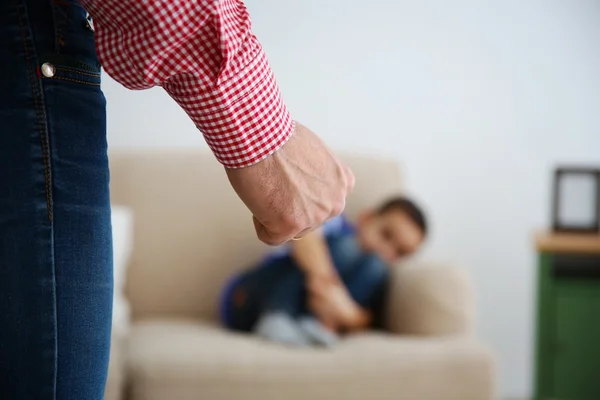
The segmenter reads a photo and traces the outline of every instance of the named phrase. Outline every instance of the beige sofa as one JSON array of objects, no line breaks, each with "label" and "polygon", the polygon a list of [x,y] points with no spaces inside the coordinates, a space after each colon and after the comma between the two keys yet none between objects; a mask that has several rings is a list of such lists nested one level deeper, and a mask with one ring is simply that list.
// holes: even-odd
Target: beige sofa
[{"label": "beige sofa", "polygon": [[[226,278],[237,269],[252,264],[267,249],[255,239],[249,213],[230,188],[223,170],[206,152],[112,153],[112,203],[127,205],[135,211],[135,248],[128,273],[127,292],[133,314],[133,324],[127,338],[114,342],[106,400],[198,400],[364,399],[483,400],[492,399],[495,379],[493,358],[488,348],[473,336],[473,299],[469,280],[462,269],[430,263],[411,263],[396,267],[388,306],[387,333],[370,332],[350,336],[332,350],[286,348],[247,336],[227,332],[219,327],[216,316],[218,294]],[[348,201],[347,212],[353,218],[359,209],[374,205],[388,195],[401,189],[398,165],[388,160],[350,156],[346,159],[354,169],[357,179],[356,189]]]}]

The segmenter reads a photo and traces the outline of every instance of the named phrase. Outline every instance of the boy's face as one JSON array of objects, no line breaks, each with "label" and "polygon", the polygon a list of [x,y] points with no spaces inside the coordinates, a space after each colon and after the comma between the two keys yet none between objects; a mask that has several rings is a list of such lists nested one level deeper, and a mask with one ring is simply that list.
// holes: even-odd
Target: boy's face
[{"label": "boy's face", "polygon": [[415,252],[423,241],[424,237],[423,232],[415,222],[413,222],[407,214],[400,210],[390,210],[382,214],[372,213],[365,214],[359,221],[358,226],[358,235],[359,241],[364,250],[376,253],[380,257],[388,263],[393,263],[402,257],[407,256]]}]

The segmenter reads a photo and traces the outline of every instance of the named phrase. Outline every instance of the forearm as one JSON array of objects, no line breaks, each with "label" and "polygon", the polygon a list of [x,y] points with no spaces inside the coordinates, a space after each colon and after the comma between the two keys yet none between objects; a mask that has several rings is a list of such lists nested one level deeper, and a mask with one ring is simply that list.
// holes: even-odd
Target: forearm
[{"label": "forearm", "polygon": [[337,272],[331,259],[330,253],[324,238],[320,231],[315,231],[308,234],[300,240],[292,242],[291,254],[296,264],[305,274],[308,279],[314,279],[337,280],[339,279]]},{"label": "forearm", "polygon": [[294,123],[285,105],[263,49],[251,29],[250,16],[243,2],[238,0],[205,1],[129,0],[81,0],[82,5],[88,10],[94,19],[96,34],[97,51],[104,68],[111,77],[130,89],[144,89],[161,85],[186,112],[201,132],[218,160],[228,168],[246,167],[264,159],[281,147],[293,133]]},{"label": "forearm", "polygon": [[351,331],[362,330],[372,325],[372,314],[361,307],[351,298],[339,276],[332,260],[328,246],[322,231],[318,230],[310,233],[298,241],[292,241],[291,255],[299,269],[303,271],[306,277],[307,287],[310,293],[309,300],[309,306],[322,322],[335,330]]}]

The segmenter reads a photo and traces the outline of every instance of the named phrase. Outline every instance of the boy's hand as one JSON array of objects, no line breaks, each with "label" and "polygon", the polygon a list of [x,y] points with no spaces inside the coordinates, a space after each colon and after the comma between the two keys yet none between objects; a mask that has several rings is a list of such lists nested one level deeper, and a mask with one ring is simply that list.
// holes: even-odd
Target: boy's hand
[{"label": "boy's hand", "polygon": [[344,329],[352,325],[354,321],[362,315],[363,311],[360,307],[350,296],[347,290],[342,283],[337,280],[309,279],[308,284],[308,307],[317,317],[323,324],[335,330]]}]

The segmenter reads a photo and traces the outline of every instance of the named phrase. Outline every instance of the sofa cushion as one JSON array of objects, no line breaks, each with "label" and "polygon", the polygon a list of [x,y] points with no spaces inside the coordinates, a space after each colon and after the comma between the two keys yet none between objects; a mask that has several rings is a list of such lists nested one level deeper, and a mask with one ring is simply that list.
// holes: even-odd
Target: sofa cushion
[{"label": "sofa cushion", "polygon": [[333,398],[354,399],[449,399],[474,400],[491,399],[493,365],[487,349],[478,343],[466,338],[430,338],[426,339],[394,336],[381,333],[365,333],[347,338],[332,349],[293,349],[261,341],[250,336],[231,333],[209,323],[178,320],[157,320],[135,323],[129,343],[129,361],[132,395],[132,400],[248,399],[329,399]]}]

